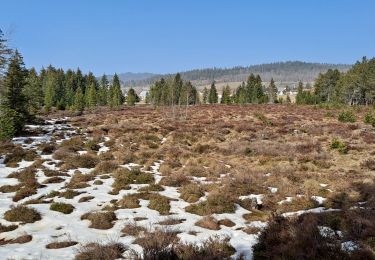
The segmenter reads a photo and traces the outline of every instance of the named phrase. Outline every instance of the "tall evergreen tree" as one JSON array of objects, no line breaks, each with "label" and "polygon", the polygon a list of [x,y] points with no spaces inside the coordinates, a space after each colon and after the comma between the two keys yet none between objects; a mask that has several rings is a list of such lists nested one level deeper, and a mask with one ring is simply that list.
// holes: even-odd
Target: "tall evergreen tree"
[{"label": "tall evergreen tree", "polygon": [[88,88],[86,92],[86,102],[87,106],[90,110],[94,108],[96,106],[97,102],[97,93],[96,89],[95,84],[94,82],[91,82],[91,84]]},{"label": "tall evergreen tree", "polygon": [[122,92],[121,90],[120,81],[116,73],[113,78],[113,79],[110,91],[110,104],[111,108],[113,108],[117,109],[122,105],[124,101],[124,97]]},{"label": "tall evergreen tree", "polygon": [[79,86],[76,90],[74,100],[74,110],[81,113],[84,111],[85,103],[85,98],[81,88]]},{"label": "tall evergreen tree", "polygon": [[132,106],[136,105],[134,104],[139,101],[139,97],[138,96],[133,88],[130,88],[127,94],[126,101],[128,105]]},{"label": "tall evergreen tree", "polygon": [[108,97],[108,87],[109,83],[106,75],[105,74],[101,77],[100,84],[98,94],[98,104],[101,105],[107,105]]},{"label": "tall evergreen tree", "polygon": [[23,90],[23,93],[26,98],[27,106],[27,110],[30,115],[34,115],[42,108],[43,104],[43,100],[44,94],[43,95],[42,85],[35,69],[33,68],[29,70],[28,75],[26,80],[26,84]]},{"label": "tall evergreen tree", "polygon": [[26,119],[28,115],[27,110],[27,102],[23,92],[25,85],[26,85],[27,71],[24,66],[23,59],[20,53],[16,50],[12,56],[4,79],[5,95],[3,102],[4,105],[9,108],[14,110],[18,113],[25,119]]},{"label": "tall evergreen tree", "polygon": [[277,93],[278,91],[274,81],[272,77],[269,85],[268,88],[268,95],[269,101],[270,103],[274,103],[277,102]]},{"label": "tall evergreen tree", "polygon": [[229,85],[226,85],[223,89],[222,93],[221,104],[230,104],[231,102],[231,91]]},{"label": "tall evergreen tree", "polygon": [[48,75],[46,78],[44,90],[44,107],[47,112],[49,112],[54,104],[54,92],[55,94],[54,83],[55,83],[54,79],[52,75]]},{"label": "tall evergreen tree", "polygon": [[203,104],[207,104],[208,102],[209,91],[208,91],[207,87],[204,87],[203,92]]},{"label": "tall evergreen tree", "polygon": [[210,100],[208,100],[210,104],[213,104],[218,103],[218,96],[216,87],[214,81],[211,85],[209,93],[209,97],[208,99]]}]

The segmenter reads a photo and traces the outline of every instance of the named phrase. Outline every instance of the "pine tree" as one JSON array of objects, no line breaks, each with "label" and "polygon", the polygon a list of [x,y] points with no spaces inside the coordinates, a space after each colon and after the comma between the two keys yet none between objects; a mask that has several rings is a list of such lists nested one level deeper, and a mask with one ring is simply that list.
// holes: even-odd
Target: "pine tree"
[{"label": "pine tree", "polygon": [[122,105],[124,101],[124,97],[122,92],[121,90],[120,81],[116,73],[113,78],[110,94],[110,104],[111,108],[113,108],[117,109]]},{"label": "pine tree", "polygon": [[132,106],[136,105],[134,104],[139,101],[139,97],[138,96],[133,88],[130,88],[127,94],[127,96],[126,101],[128,105]]},{"label": "pine tree", "polygon": [[44,94],[43,95],[42,85],[35,69],[33,68],[29,70],[26,82],[25,88],[23,89],[23,93],[26,98],[27,102],[27,110],[30,115],[34,115],[42,108],[43,104],[43,100]]},{"label": "pine tree", "polygon": [[79,86],[76,90],[74,100],[74,110],[80,113],[82,113],[84,111],[85,103],[85,98],[81,88]]},{"label": "pine tree", "polygon": [[46,80],[44,94],[44,105],[45,111],[49,112],[51,109],[54,103],[54,91],[55,93],[54,86],[54,79],[49,75]]},{"label": "pine tree", "polygon": [[107,76],[104,74],[101,79],[98,93],[98,104],[101,105],[107,105],[108,97],[108,87],[109,83],[108,82]]},{"label": "pine tree", "polygon": [[300,81],[299,81],[297,89],[296,102],[296,104],[301,104],[305,103],[304,100],[304,96],[303,83]]},{"label": "pine tree", "polygon": [[231,102],[231,91],[229,85],[226,85],[223,89],[222,93],[221,104],[230,104]]},{"label": "pine tree", "polygon": [[203,92],[203,104],[207,104],[208,102],[208,97],[209,93],[207,87],[204,87]]},{"label": "pine tree", "polygon": [[[27,72],[24,66],[23,59],[20,53],[16,50],[12,56],[4,80],[5,94],[4,98],[2,102],[4,106],[17,112],[21,117],[23,122],[28,118],[27,105],[27,101],[24,95],[23,91],[26,84]],[[21,123],[16,126],[16,131],[21,130],[23,126]]]},{"label": "pine tree", "polygon": [[211,85],[210,89],[209,94],[208,100],[210,104],[213,104],[218,103],[218,96],[216,88],[214,81]]},{"label": "pine tree", "polygon": [[269,102],[271,103],[273,103],[277,102],[277,93],[278,91],[274,81],[272,77],[268,88],[268,94]]},{"label": "pine tree", "polygon": [[86,92],[86,101],[87,107],[91,110],[96,106],[97,102],[97,96],[95,84],[92,82],[90,86],[88,88]]},{"label": "pine tree", "polygon": [[[3,74],[4,70],[8,61],[9,55],[13,52],[7,46],[7,41],[4,37],[2,30],[0,28],[0,81]],[[1,81],[0,83],[1,85]]]}]

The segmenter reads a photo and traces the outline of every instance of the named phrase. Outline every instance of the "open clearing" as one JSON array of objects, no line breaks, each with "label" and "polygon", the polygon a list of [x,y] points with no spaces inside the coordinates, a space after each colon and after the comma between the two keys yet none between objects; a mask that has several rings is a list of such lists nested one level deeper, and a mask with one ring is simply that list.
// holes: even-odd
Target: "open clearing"
[{"label": "open clearing", "polygon": [[58,114],[47,120],[45,125],[29,125],[27,135],[13,139],[12,143],[3,143],[0,148],[0,212],[1,216],[0,255],[5,258],[20,259],[70,259],[75,257],[82,246],[91,242],[121,242],[134,252],[140,254],[145,240],[156,230],[174,233],[174,239],[184,243],[202,243],[211,237],[225,240],[235,251],[228,251],[229,256],[252,258],[252,246],[256,243],[260,231],[266,227],[268,219],[273,213],[291,217],[307,212],[323,212],[341,209],[337,195],[345,191],[350,201],[359,202],[362,198],[352,183],[373,183],[375,164],[371,159],[375,152],[375,135],[371,126],[363,124],[364,109],[356,111],[357,123],[342,123],[337,120],[339,110],[300,106],[270,105],[227,106],[226,105],[189,107],[186,119],[172,119],[171,108],[134,107],[116,111],[99,111],[81,116],[68,117]]}]

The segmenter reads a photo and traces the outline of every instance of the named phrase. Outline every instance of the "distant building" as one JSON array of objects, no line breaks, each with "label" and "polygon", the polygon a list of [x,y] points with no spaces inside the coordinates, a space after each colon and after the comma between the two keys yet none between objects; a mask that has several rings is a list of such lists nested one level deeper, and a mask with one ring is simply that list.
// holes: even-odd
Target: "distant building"
[{"label": "distant building", "polygon": [[147,90],[143,90],[138,94],[140,95],[138,95],[141,100],[145,100],[148,93],[148,91]]}]

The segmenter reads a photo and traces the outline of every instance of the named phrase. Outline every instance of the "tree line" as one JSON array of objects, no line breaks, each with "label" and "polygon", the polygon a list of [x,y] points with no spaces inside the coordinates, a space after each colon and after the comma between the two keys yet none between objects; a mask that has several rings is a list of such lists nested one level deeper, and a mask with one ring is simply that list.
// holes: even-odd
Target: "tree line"
[{"label": "tree line", "polygon": [[328,103],[354,105],[369,105],[375,103],[375,58],[369,59],[363,57],[361,61],[357,61],[347,72],[341,72],[336,69],[330,69],[324,73],[320,73],[315,81],[313,90],[309,91],[305,90],[302,83],[299,83],[296,99],[296,104],[309,104]]},{"label": "tree line", "polygon": [[129,89],[125,98],[121,88],[119,77],[115,74],[110,84],[105,74],[99,80],[91,73],[83,74],[79,68],[75,71],[70,69],[66,71],[50,66],[43,68],[38,73],[34,68],[26,69],[24,64],[22,55],[16,50],[14,51],[7,47],[6,41],[0,30],[0,139],[7,139],[22,131],[23,127],[26,122],[32,122],[40,111],[50,112],[54,108],[60,110],[65,110],[67,109],[81,113],[86,109],[91,110],[98,106],[108,106],[113,109],[117,109],[125,102],[129,105],[133,105],[140,100],[133,88]]}]

